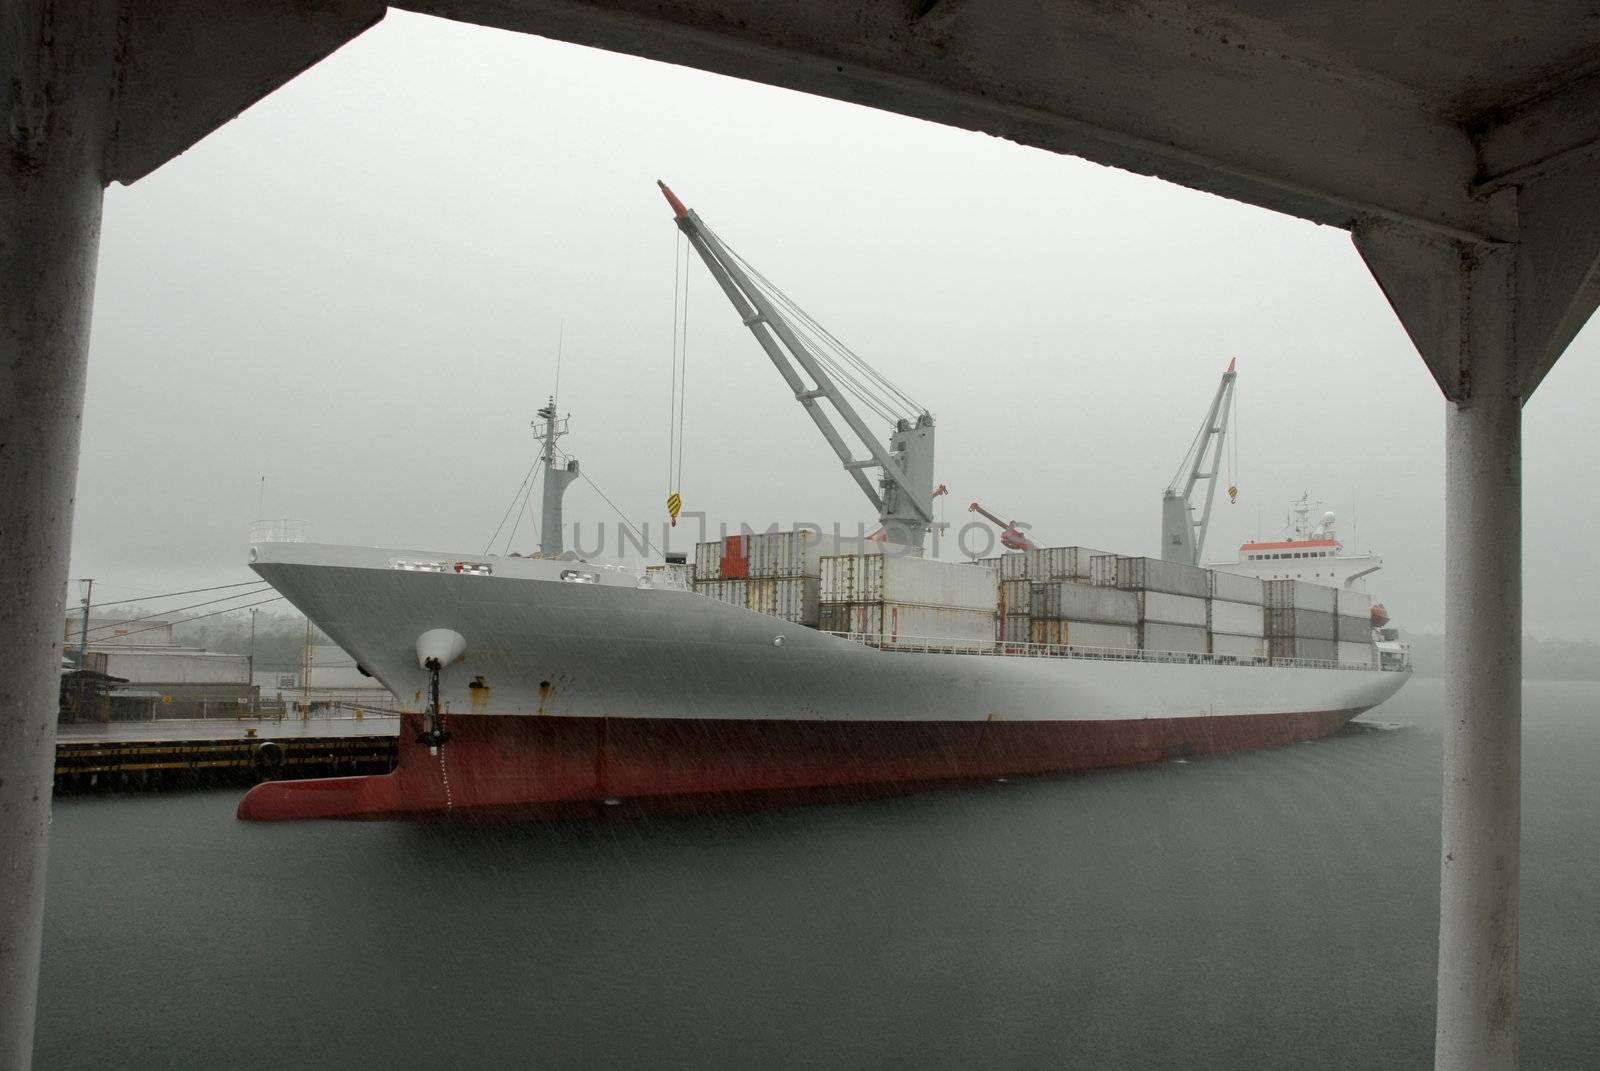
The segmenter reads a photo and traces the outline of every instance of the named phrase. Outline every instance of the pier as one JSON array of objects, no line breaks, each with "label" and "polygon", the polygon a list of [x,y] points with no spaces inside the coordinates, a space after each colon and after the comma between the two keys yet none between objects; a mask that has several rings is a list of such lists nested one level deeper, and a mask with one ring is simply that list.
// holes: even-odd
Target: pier
[{"label": "pier", "polygon": [[56,795],[118,790],[147,790],[251,785],[264,780],[386,773],[394,766],[399,720],[393,716],[367,713],[360,718],[243,721],[231,718],[78,724],[63,726],[57,732],[53,788]]}]

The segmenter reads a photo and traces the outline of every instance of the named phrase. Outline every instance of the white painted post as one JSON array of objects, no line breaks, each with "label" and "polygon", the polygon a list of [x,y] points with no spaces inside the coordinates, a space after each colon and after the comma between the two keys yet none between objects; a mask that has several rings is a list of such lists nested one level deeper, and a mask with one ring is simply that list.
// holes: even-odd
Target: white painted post
[{"label": "white painted post", "polygon": [[1494,253],[1467,268],[1468,308],[1463,326],[1462,363],[1470,372],[1470,394],[1464,403],[1447,402],[1446,536],[1448,717],[1444,757],[1440,936],[1435,1065],[1442,1071],[1516,1068],[1518,1059],[1517,979],[1519,928],[1521,601],[1521,398],[1515,396],[1514,357],[1509,351],[1512,299],[1505,255]]},{"label": "white painted post", "polygon": [[[84,5],[48,24],[23,16],[0,28],[9,122],[0,156],[0,504],[0,808],[0,1068],[26,1068],[31,1063],[54,758],[54,734],[64,629],[64,604],[91,310],[102,201],[99,159],[107,104],[111,19],[98,19],[99,5]],[[97,56],[107,60],[96,78],[79,78]]]}]

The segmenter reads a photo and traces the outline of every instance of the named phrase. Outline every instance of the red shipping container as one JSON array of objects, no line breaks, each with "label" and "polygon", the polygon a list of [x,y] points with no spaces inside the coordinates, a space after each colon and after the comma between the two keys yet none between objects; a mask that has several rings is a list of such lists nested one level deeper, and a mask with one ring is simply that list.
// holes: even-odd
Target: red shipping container
[{"label": "red shipping container", "polygon": [[720,565],[722,578],[727,579],[747,578],[749,574],[749,564],[743,536],[726,536],[723,541],[723,554]]}]

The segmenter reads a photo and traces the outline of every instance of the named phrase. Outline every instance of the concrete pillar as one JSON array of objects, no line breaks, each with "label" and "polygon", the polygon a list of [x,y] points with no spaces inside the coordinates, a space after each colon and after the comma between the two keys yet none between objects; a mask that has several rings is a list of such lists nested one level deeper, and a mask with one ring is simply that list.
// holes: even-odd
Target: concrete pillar
[{"label": "concrete pillar", "polygon": [[1516,351],[1518,249],[1444,240],[1375,222],[1354,228],[1354,241],[1445,394],[1447,408],[1446,537],[1447,726],[1444,756],[1439,955],[1435,1063],[1441,1071],[1514,1068],[1518,1061],[1517,987],[1520,825],[1520,725],[1521,563],[1520,434],[1522,399],[1527,389]]},{"label": "concrete pillar", "polygon": [[108,122],[117,12],[106,4],[57,5],[23,3],[0,26],[0,96],[8,106],[5,151],[0,154],[0,510],[0,749],[0,1068],[28,1067],[32,1052],[67,572],[103,185],[102,154]]},{"label": "concrete pillar", "polygon": [[1521,398],[1517,396],[1510,330],[1512,302],[1508,251],[1470,255],[1464,268],[1468,305],[1460,355],[1472,389],[1467,400],[1446,402],[1446,595],[1448,724],[1444,755],[1439,957],[1435,1062],[1438,1069],[1515,1068],[1518,1057],[1517,981],[1519,926],[1521,663]]},{"label": "concrete pillar", "polygon": [[1454,1071],[1515,1068],[1518,1061],[1517,979],[1519,930],[1521,663],[1521,424],[1523,404],[1600,301],[1600,287],[1591,284],[1600,270],[1600,164],[1586,163],[1495,195],[1515,198],[1520,233],[1516,244],[1469,244],[1378,221],[1363,221],[1352,229],[1355,243],[1436,379],[1447,403],[1446,548],[1447,693],[1449,710],[1444,759],[1436,1068]]},{"label": "concrete pillar", "polygon": [[67,144],[33,159],[36,166],[0,165],[0,504],[0,696],[0,1067],[26,1067],[31,1058],[54,756],[54,734],[64,618],[64,602],[102,194],[100,176],[83,145]]}]

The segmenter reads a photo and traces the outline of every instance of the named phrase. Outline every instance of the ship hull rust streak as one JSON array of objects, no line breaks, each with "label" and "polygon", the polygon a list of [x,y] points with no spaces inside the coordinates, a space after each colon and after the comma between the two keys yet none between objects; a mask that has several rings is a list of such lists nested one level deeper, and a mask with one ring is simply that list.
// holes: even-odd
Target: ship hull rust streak
[{"label": "ship hull rust streak", "polygon": [[396,769],[389,774],[266,783],[252,788],[239,805],[238,817],[245,820],[426,818],[539,820],[608,814],[730,810],[795,803],[867,798],[1005,777],[1046,775],[1283,745],[1328,736],[1363,711],[1359,709],[1274,715],[1139,718],[1113,721],[1002,721],[946,722],[780,721],[761,719],[612,718],[446,715],[450,741],[436,754],[413,740],[422,727],[421,716],[408,715],[402,728]]}]

